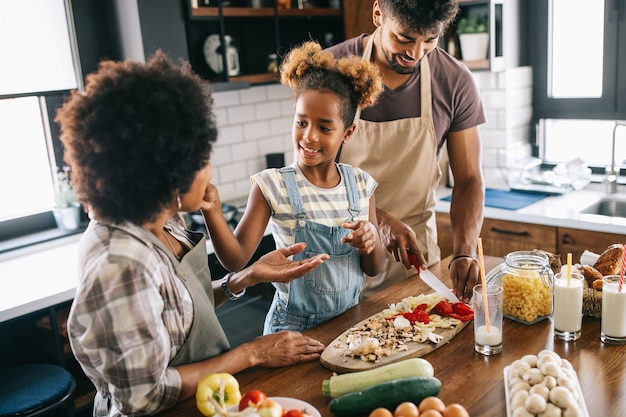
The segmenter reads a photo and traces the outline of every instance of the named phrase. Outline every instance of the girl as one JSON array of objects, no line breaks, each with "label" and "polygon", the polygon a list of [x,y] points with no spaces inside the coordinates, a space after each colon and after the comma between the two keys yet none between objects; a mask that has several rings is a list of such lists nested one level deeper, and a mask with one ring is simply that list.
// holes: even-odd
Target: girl
[{"label": "girl", "polygon": [[[299,242],[306,242],[305,256],[326,253],[331,257],[314,272],[289,283],[273,282],[276,290],[264,327],[265,334],[287,329],[301,331],[338,315],[357,304],[363,284],[363,273],[374,275],[380,272],[384,261],[384,250],[378,237],[374,193],[377,183],[369,174],[357,168],[335,162],[342,145],[349,140],[355,129],[354,119],[357,109],[373,104],[383,88],[377,68],[369,62],[354,56],[336,60],[315,42],[307,42],[289,53],[281,67],[281,82],[295,91],[295,113],[292,131],[295,159],[294,165],[278,169],[268,169],[251,177],[252,188],[244,215],[233,233],[229,233],[220,208],[219,196],[214,187],[210,192],[213,204],[210,210],[203,211],[218,259],[228,270],[237,271],[247,263],[261,240],[269,220],[276,247],[284,247]],[[299,253],[293,260],[302,259]]]}]

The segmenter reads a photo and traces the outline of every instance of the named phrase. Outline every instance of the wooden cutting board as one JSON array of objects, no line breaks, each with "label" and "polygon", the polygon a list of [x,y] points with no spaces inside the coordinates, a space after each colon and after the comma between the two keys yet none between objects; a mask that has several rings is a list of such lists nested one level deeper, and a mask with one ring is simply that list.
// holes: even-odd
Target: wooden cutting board
[{"label": "wooden cutting board", "polygon": [[[365,361],[358,358],[354,358],[345,355],[346,348],[345,339],[350,330],[349,328],[327,345],[321,356],[320,361],[322,365],[328,369],[339,373],[343,373],[367,370],[375,368],[405,359],[416,357],[421,357],[435,350],[444,346],[470,322],[464,322],[451,329],[438,328],[433,332],[440,335],[444,338],[438,344],[413,342],[407,343],[408,349],[405,351],[399,351],[389,356],[384,356],[378,362]],[[358,326],[368,321],[371,318],[366,318],[354,326]]]}]

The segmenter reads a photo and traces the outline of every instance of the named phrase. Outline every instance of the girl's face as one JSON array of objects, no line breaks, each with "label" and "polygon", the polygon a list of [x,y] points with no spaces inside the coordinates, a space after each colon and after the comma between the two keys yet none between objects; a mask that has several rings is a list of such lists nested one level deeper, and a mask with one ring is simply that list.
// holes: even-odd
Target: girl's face
[{"label": "girl's face", "polygon": [[322,164],[333,163],[342,143],[348,140],[354,131],[355,126],[351,125],[346,130],[340,111],[340,101],[334,93],[309,90],[302,93],[296,98],[294,122],[292,130],[292,136],[298,161],[305,166],[316,166]]}]

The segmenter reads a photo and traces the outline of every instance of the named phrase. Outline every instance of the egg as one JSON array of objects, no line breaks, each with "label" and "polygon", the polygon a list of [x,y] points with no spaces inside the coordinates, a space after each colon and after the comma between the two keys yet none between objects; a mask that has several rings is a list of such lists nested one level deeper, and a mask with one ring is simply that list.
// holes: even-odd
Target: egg
[{"label": "egg", "polygon": [[443,413],[443,417],[470,417],[470,416],[467,410],[461,405],[456,403],[453,403],[448,405]]},{"label": "egg", "polygon": [[446,407],[444,402],[440,398],[433,396],[427,397],[422,400],[419,405],[420,417],[423,415],[421,413],[427,410],[434,410],[440,413],[444,412]]},{"label": "egg", "polygon": [[425,412],[420,412],[419,417],[442,417],[442,415],[439,411],[431,409],[427,410],[423,411]]},{"label": "egg", "polygon": [[417,405],[411,402],[403,402],[397,406],[393,414],[394,417],[419,417],[419,411]]},{"label": "egg", "polygon": [[369,415],[369,417],[393,417],[393,413],[387,409],[382,407],[381,407],[374,409]]}]

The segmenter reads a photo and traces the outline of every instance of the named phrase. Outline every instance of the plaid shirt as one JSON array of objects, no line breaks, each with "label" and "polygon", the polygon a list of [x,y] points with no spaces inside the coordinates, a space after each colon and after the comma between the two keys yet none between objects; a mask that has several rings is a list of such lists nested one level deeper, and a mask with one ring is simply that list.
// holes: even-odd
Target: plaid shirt
[{"label": "plaid shirt", "polygon": [[[79,251],[81,281],[71,309],[68,325],[72,350],[87,376],[92,380],[102,398],[111,397],[111,409],[108,415],[153,414],[176,404],[181,388],[180,374],[168,365],[185,342],[193,320],[193,307],[191,298],[183,283],[176,276],[169,258],[145,229],[129,223],[113,225],[93,220],[81,240]],[[182,224],[173,217],[167,225],[182,233]]]}]

